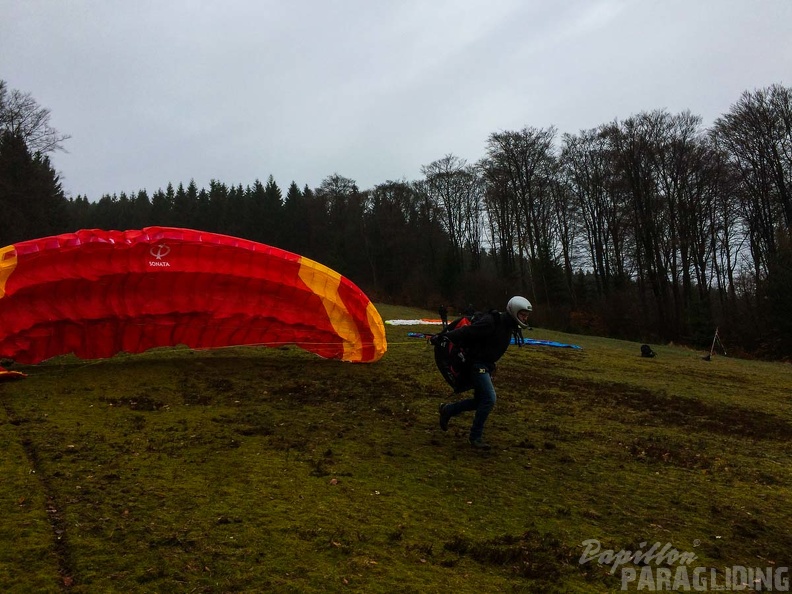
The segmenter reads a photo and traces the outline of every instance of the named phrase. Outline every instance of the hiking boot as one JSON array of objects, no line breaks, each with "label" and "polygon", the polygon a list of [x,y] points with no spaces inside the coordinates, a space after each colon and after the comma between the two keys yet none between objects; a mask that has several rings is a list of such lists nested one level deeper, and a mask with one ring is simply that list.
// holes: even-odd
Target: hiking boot
[{"label": "hiking boot", "polygon": [[439,424],[442,431],[448,431],[448,424],[451,417],[447,414],[444,411],[447,406],[447,403],[441,403],[439,407]]},{"label": "hiking boot", "polygon": [[470,445],[477,449],[486,450],[490,450],[491,446],[488,443],[484,442],[482,438],[478,438],[476,439],[470,439],[469,441]]}]

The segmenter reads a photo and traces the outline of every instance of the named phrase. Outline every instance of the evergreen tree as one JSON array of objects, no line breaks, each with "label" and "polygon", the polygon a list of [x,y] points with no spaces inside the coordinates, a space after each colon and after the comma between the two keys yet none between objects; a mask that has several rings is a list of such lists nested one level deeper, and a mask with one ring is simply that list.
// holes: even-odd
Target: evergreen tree
[{"label": "evergreen tree", "polygon": [[216,180],[210,180],[210,185],[208,197],[208,223],[206,230],[213,232],[222,232],[226,233],[227,229],[224,223],[226,216],[229,191],[226,185]]},{"label": "evergreen tree", "polygon": [[150,225],[151,212],[152,206],[146,190],[139,190],[133,201],[131,216],[128,228],[133,229],[139,229]]},{"label": "evergreen tree", "polygon": [[[169,200],[168,195],[160,189],[153,194],[151,204],[151,225],[168,225],[170,220],[172,202]],[[172,194],[172,187],[169,183],[169,187]]]},{"label": "evergreen tree", "polygon": [[299,253],[302,247],[301,222],[303,206],[303,195],[296,183],[292,181],[288,189],[283,208],[280,247],[288,251]]},{"label": "evergreen tree", "polygon": [[67,205],[58,176],[52,167],[48,157],[38,153],[32,154],[21,136],[5,130],[0,135],[0,215],[0,247],[21,241],[62,232],[67,228]]},{"label": "evergreen tree", "polygon": [[[173,202],[173,209],[172,224],[179,227],[191,228],[191,217],[194,204],[191,204],[188,194],[181,182],[178,187],[174,195]],[[195,183],[191,181],[193,188]]]},{"label": "evergreen tree", "polygon": [[282,194],[280,189],[275,182],[271,174],[264,189],[262,207],[262,216],[261,221],[262,227],[262,242],[277,246],[282,244],[283,203]]},{"label": "evergreen tree", "polygon": [[67,230],[73,231],[90,227],[90,219],[92,211],[92,204],[88,201],[87,197],[78,194],[75,199],[69,199],[66,205],[67,219]]}]

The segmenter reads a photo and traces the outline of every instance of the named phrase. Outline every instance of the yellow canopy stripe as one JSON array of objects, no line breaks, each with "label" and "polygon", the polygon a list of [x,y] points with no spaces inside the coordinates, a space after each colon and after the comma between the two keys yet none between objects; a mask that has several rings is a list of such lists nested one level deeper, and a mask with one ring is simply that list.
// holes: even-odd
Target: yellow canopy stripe
[{"label": "yellow canopy stripe", "polygon": [[338,292],[341,278],[340,274],[325,266],[308,258],[300,257],[299,278],[320,298],[328,316],[329,320],[337,334],[342,338],[344,351],[343,360],[352,362],[361,361],[362,357],[362,341],[358,330],[343,302]]},{"label": "yellow canopy stripe", "polygon": [[11,245],[0,249],[0,298],[4,297],[5,293],[5,287],[8,279],[15,269],[17,264],[17,256],[15,247]]},{"label": "yellow canopy stripe", "polygon": [[374,336],[374,344],[376,351],[376,358],[377,360],[383,356],[387,349],[387,342],[384,325],[381,316],[372,302],[369,302],[366,312],[368,322]]}]

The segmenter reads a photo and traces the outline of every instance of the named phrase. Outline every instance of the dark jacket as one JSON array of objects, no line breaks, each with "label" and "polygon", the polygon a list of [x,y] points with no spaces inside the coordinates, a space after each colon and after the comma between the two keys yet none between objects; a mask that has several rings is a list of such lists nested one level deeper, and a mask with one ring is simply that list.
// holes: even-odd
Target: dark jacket
[{"label": "dark jacket", "polygon": [[509,314],[495,311],[491,311],[475,318],[470,325],[455,328],[446,334],[449,340],[465,349],[468,361],[475,363],[483,363],[494,367],[495,362],[499,360],[509,347],[513,333],[519,327]]}]

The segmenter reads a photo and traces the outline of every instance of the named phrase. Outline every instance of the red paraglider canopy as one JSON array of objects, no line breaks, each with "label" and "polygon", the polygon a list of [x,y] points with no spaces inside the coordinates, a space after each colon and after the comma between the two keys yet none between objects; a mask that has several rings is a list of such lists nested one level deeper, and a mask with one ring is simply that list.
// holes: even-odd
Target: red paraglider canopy
[{"label": "red paraglider canopy", "polygon": [[388,349],[381,317],[366,295],[349,280],[317,262],[271,246],[229,236],[180,228],[151,227],[133,231],[86,230],[22,242],[0,249],[0,356],[22,363],[36,363],[57,355],[72,353],[86,359],[110,357],[119,352],[138,353],[151,348],[183,344],[195,349],[237,345],[278,345],[291,343],[323,357],[359,362],[374,362]]},{"label": "red paraglider canopy", "polygon": [[20,379],[27,377],[27,375],[21,372],[15,371],[10,371],[1,366],[0,367],[0,382],[5,381]]}]

